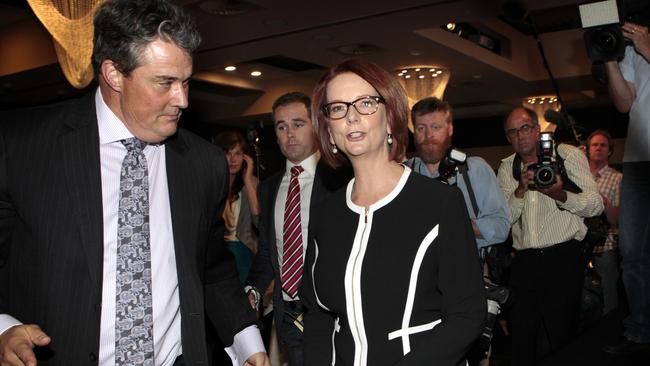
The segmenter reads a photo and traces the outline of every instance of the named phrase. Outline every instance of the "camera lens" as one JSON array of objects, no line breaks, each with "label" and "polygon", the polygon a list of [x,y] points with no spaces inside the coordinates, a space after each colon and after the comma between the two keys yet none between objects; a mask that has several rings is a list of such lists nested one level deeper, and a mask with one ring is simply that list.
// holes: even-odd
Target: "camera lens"
[{"label": "camera lens", "polygon": [[609,30],[605,29],[598,33],[595,39],[595,46],[603,53],[607,54],[616,52],[618,45],[618,41],[616,35],[612,33]]},{"label": "camera lens", "polygon": [[555,179],[555,172],[551,166],[543,166],[538,169],[535,174],[535,182],[538,187],[546,187],[550,186],[554,183]]}]

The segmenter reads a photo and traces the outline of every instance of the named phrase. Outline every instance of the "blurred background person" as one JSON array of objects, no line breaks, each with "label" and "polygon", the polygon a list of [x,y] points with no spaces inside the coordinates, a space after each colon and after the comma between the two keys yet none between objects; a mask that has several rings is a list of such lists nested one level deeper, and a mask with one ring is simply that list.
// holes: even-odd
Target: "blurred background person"
[{"label": "blurred background person", "polygon": [[629,121],[623,161],[623,177],[621,185],[621,203],[619,233],[619,249],[622,259],[621,263],[622,277],[629,303],[629,314],[624,321],[624,336],[619,343],[605,347],[604,351],[611,354],[629,354],[650,349],[650,229],[650,152],[650,39],[647,26],[627,22],[621,27],[624,37],[633,44],[626,47],[624,59],[619,63],[611,61],[605,63],[608,79],[608,87],[611,99],[618,110],[623,113],[629,113]]},{"label": "blurred background person", "polygon": [[314,90],[312,111],[324,160],[336,167],[349,160],[355,177],[315,210],[311,223],[305,278],[301,293],[305,306],[305,363],[310,366],[325,365],[457,365],[482,328],[486,310],[482,275],[471,224],[461,194],[458,190],[416,174],[402,164],[407,143],[408,107],[404,91],[396,79],[376,65],[361,60],[349,60],[331,68],[321,79]]},{"label": "blurred background person", "polygon": [[229,173],[229,187],[227,203],[224,209],[223,217],[225,224],[224,239],[228,248],[234,255],[240,280],[244,282],[248,275],[254,255],[257,251],[257,236],[255,232],[260,212],[257,194],[258,179],[254,174],[254,162],[248,151],[246,140],[240,132],[233,131],[219,133],[214,139],[214,143],[223,149],[226,155]]},{"label": "blurred background person", "polygon": [[607,314],[618,307],[618,296],[619,262],[617,249],[620,194],[622,174],[609,166],[609,159],[613,152],[614,144],[610,134],[604,130],[596,130],[590,134],[587,140],[587,154],[592,175],[597,185],[603,200],[605,214],[609,228],[605,242],[595,246],[593,250],[593,263],[596,271],[600,277],[603,294],[603,314]]}]

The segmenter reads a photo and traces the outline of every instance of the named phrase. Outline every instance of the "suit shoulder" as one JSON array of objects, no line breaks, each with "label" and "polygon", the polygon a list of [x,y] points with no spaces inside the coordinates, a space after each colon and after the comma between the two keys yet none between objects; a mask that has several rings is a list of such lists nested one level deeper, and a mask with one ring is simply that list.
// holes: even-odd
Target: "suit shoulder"
[{"label": "suit shoulder", "polygon": [[267,189],[276,182],[281,179],[282,175],[284,174],[284,170],[279,170],[263,180],[259,183],[258,187],[261,189]]},{"label": "suit shoulder", "polygon": [[29,107],[10,110],[0,112],[0,126],[7,134],[23,134],[34,135],[36,131],[43,129],[50,131],[60,127],[61,123],[67,123],[76,124],[90,122],[83,118],[79,118],[86,113],[91,113],[95,116],[94,101],[90,93],[79,98],[70,99],[56,103]]},{"label": "suit shoulder", "polygon": [[316,175],[318,176],[326,190],[330,192],[333,192],[344,186],[351,180],[353,176],[353,172],[350,166],[342,166],[337,168],[333,168],[328,165],[321,160],[317,166]]},{"label": "suit shoulder", "polygon": [[436,179],[431,178],[412,172],[403,191],[407,192],[407,196],[410,201],[417,205],[421,205],[428,208],[441,206],[444,207],[444,202],[448,202],[450,200],[463,200],[462,193],[458,187],[446,184]]}]

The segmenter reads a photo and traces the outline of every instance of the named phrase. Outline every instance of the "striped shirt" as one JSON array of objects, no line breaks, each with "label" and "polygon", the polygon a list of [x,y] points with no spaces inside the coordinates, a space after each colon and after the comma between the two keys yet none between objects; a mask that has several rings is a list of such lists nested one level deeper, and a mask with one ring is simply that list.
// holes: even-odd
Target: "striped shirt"
[{"label": "striped shirt", "polygon": [[538,191],[530,190],[526,191],[523,198],[517,198],[514,193],[519,183],[513,176],[513,165],[515,154],[503,159],[499,168],[497,178],[510,209],[512,220],[513,247],[518,250],[533,248],[543,248],[568,241],[572,239],[583,240],[587,230],[582,218],[595,216],[603,212],[603,203],[597,187],[592,177],[586,157],[579,149],[567,144],[560,144],[557,149],[560,156],[564,157],[564,164],[568,177],[584,191],[578,194],[566,191],[567,197],[566,202],[559,202]]},{"label": "striped shirt", "polygon": [[[620,207],[620,197],[622,174],[616,170],[607,165],[606,165],[597,172],[593,176],[601,195],[610,200],[613,207]],[[608,232],[608,236],[606,240],[602,245],[598,245],[594,247],[594,253],[601,253],[606,251],[615,249],[617,247],[618,237],[618,227],[611,227]]]}]

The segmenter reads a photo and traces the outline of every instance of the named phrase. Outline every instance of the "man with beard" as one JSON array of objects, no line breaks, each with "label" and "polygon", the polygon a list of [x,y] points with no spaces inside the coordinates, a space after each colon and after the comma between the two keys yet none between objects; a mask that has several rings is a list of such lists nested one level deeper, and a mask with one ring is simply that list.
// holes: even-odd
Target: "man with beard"
[{"label": "man with beard", "polygon": [[[467,206],[476,240],[477,248],[483,248],[495,244],[504,242],[508,236],[510,228],[510,215],[507,203],[497,182],[495,174],[491,167],[480,157],[468,157],[465,163],[460,163],[458,169],[445,181],[450,184],[455,185],[462,191]],[[415,143],[419,156],[408,160],[405,164],[416,172],[435,179],[441,179],[439,168],[441,162],[450,148],[453,134],[452,109],[448,103],[434,97],[429,97],[421,100],[414,105],[411,112],[415,133]],[[466,169],[466,174],[460,172]]]}]

